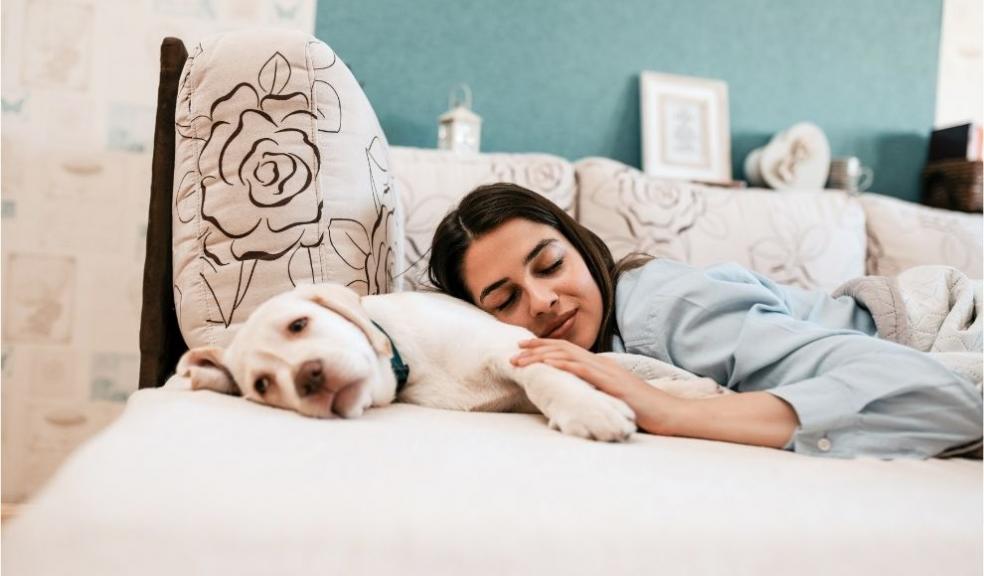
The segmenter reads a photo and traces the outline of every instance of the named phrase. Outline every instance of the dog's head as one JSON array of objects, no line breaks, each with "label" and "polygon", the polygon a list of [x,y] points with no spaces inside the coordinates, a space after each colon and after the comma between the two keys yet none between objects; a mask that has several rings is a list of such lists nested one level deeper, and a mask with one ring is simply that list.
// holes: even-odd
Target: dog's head
[{"label": "dog's head", "polygon": [[190,378],[193,389],[206,389],[243,396],[247,399],[317,417],[330,417],[335,414],[348,418],[360,416],[393,378],[388,368],[392,350],[388,337],[374,326],[360,303],[359,295],[342,285],[302,285],[265,302],[252,313],[227,348],[201,347],[187,351],[178,362],[177,373]]}]

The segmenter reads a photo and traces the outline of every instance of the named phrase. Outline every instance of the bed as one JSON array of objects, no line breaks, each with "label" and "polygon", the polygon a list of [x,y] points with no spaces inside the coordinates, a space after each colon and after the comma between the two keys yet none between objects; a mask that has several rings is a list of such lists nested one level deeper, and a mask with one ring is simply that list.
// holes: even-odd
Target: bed
[{"label": "bed", "polygon": [[966,460],[894,461],[818,459],[776,450],[697,440],[638,435],[625,445],[593,443],[550,431],[536,415],[459,413],[399,404],[371,411],[356,421],[319,421],[210,392],[189,392],[178,382],[134,394],[120,419],[72,456],[23,517],[4,534],[4,574],[586,574],[980,574],[982,550],[980,462]]},{"label": "bed", "polygon": [[81,574],[115,575],[194,574],[672,574],[982,574],[982,462],[966,459],[881,461],[815,458],[767,448],[638,434],[625,444],[594,443],[551,431],[539,415],[462,413],[400,404],[372,410],[358,420],[315,420],[215,393],[189,391],[187,381],[170,373],[185,347],[177,317],[172,265],[172,191],[174,187],[174,111],[178,78],[188,53],[179,40],[168,39],[163,46],[142,323],[140,390],[131,396],[121,417],[76,452],[3,534],[3,572],[12,575]]}]

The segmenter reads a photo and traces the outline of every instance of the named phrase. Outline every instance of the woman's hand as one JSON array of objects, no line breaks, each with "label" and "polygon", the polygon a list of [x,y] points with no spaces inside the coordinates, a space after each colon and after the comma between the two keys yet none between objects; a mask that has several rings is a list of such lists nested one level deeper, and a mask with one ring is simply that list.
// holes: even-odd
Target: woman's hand
[{"label": "woman's hand", "polygon": [[609,358],[595,354],[565,340],[539,339],[520,341],[522,352],[511,359],[514,365],[523,366],[536,362],[541,362],[574,374],[598,389],[626,402],[636,414],[636,423],[641,430],[654,434],[708,439],[779,448],[785,447],[799,425],[798,414],[787,402],[765,391],[716,396],[711,398],[693,400],[676,397],[653,387]]},{"label": "woman's hand", "polygon": [[519,342],[521,352],[511,359],[513,365],[520,367],[539,362],[564,370],[579,377],[598,389],[613,396],[621,398],[628,389],[638,386],[648,386],[645,382],[610,359],[597,355],[566,340],[536,338]]},{"label": "woman's hand", "polygon": [[512,364],[518,367],[540,362],[565,371],[579,377],[601,391],[624,401],[636,412],[637,424],[642,430],[657,434],[670,434],[671,420],[686,401],[652,387],[648,383],[609,358],[595,354],[566,340],[536,338],[519,342],[521,352],[511,359]]}]

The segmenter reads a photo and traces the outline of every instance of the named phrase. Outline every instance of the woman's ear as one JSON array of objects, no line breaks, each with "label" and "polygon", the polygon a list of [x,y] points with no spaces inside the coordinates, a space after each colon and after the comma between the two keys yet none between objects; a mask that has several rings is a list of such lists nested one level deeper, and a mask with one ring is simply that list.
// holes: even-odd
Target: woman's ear
[{"label": "woman's ear", "polygon": [[190,378],[192,390],[207,389],[230,395],[241,395],[240,390],[227,367],[222,362],[223,349],[216,347],[209,346],[196,348],[186,351],[179,361],[176,372],[180,376]]}]

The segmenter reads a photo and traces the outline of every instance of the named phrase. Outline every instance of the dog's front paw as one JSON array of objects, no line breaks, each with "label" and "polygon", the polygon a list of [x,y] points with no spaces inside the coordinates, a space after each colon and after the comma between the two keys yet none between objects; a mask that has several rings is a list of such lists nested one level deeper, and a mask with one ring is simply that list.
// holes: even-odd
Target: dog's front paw
[{"label": "dog's front paw", "polygon": [[632,409],[623,401],[593,389],[588,389],[573,393],[566,397],[557,399],[553,402],[547,415],[550,427],[564,433],[588,439],[611,442],[627,440],[636,429],[635,415]]}]

